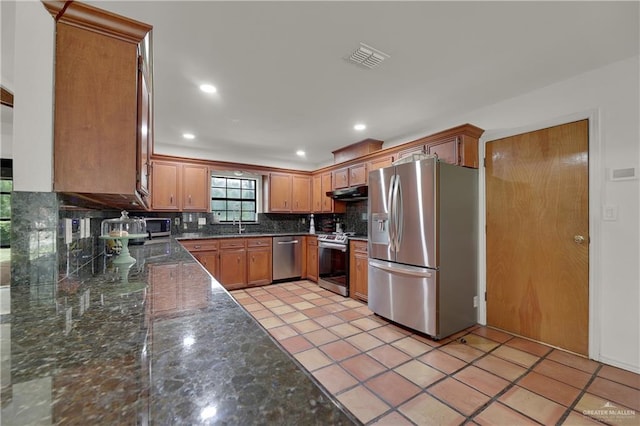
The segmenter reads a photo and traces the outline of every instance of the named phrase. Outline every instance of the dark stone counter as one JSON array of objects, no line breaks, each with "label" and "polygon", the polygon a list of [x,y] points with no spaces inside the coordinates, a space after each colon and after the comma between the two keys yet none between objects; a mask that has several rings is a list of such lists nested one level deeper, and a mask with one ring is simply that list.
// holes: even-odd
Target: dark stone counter
[{"label": "dark stone counter", "polygon": [[2,424],[121,424],[336,425],[356,423],[269,335],[174,239],[166,242],[130,247],[131,255],[138,260],[134,265],[118,266],[102,255],[86,260],[70,257],[66,263],[59,261],[58,276],[32,274],[31,284],[11,286],[11,313],[0,316],[2,331]]}]

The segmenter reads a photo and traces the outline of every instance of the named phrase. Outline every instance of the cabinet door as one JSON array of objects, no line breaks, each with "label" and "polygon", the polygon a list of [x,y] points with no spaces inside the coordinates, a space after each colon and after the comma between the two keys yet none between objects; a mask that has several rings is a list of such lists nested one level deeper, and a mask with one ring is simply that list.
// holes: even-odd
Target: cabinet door
[{"label": "cabinet door", "polygon": [[152,150],[151,115],[151,91],[148,82],[148,72],[147,65],[143,60],[142,56],[139,56],[138,87],[138,108],[137,163],[137,190],[142,194],[148,196],[150,184],[149,180],[150,168],[150,155]]},{"label": "cabinet door", "polygon": [[231,290],[246,287],[246,250],[242,248],[240,249],[225,249],[220,251],[219,278],[220,283],[227,289]]},{"label": "cabinet door", "polygon": [[182,167],[182,195],[182,203],[184,211],[208,211],[209,199],[209,189],[210,183],[208,167],[207,166],[184,164]]},{"label": "cabinet door", "polygon": [[75,26],[60,23],[56,25],[54,157],[53,189],[57,192],[73,192],[95,194],[131,194],[136,191],[137,169],[137,66],[137,45]]},{"label": "cabinet door", "polygon": [[180,211],[179,195],[178,188],[179,190],[180,169],[179,165],[175,163],[163,162],[153,162],[152,171],[152,209],[157,210]]},{"label": "cabinet door", "polygon": [[309,238],[307,245],[307,279],[317,282],[318,280],[318,255],[317,238]]},{"label": "cabinet door", "polygon": [[366,185],[367,183],[367,170],[365,163],[349,167],[349,186]]},{"label": "cabinet door", "polygon": [[368,298],[368,261],[367,242],[361,241],[350,241],[350,294],[352,298],[358,299],[366,302]]},{"label": "cabinet door", "polygon": [[322,192],[322,175],[319,174],[312,177],[312,212],[317,213],[322,212],[323,197],[325,196]]},{"label": "cabinet door", "polygon": [[373,160],[368,163],[368,172],[391,166],[393,161],[393,157],[391,156],[387,156],[389,157],[385,157]]},{"label": "cabinet door", "polygon": [[333,172],[333,177],[334,189],[345,188],[349,186],[349,171],[347,167],[343,169],[337,170]]},{"label": "cabinet door", "polygon": [[321,190],[322,208],[322,212],[333,212],[333,199],[327,196],[326,197],[326,192],[331,191],[333,187],[332,186],[332,176],[331,172],[322,174],[321,182]]},{"label": "cabinet door", "polygon": [[272,280],[272,252],[270,248],[249,248],[247,251],[247,283],[249,286],[254,285],[270,284]]},{"label": "cabinet door", "polygon": [[269,190],[269,210],[272,212],[291,212],[291,176],[287,174],[270,173]]},{"label": "cabinet door", "polygon": [[309,212],[311,209],[310,194],[311,184],[310,177],[293,175],[292,178],[292,193],[291,212]]},{"label": "cabinet door", "polygon": [[438,159],[444,162],[457,165],[460,162],[458,146],[458,138],[452,138],[443,141],[439,141],[433,144],[429,144],[427,147],[427,153],[437,155]]},{"label": "cabinet door", "polygon": [[398,151],[397,156],[398,160],[399,159],[415,154],[423,154],[427,151],[424,145],[417,145],[419,146],[415,146]]},{"label": "cabinet door", "polygon": [[192,253],[196,259],[214,278],[218,279],[219,267],[219,257],[217,249],[216,251],[205,251]]}]

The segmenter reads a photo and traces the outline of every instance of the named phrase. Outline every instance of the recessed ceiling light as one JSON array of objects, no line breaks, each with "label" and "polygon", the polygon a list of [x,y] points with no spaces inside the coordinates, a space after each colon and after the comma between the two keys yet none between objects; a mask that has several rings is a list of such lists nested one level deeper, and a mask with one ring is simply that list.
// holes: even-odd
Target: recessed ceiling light
[{"label": "recessed ceiling light", "polygon": [[183,135],[182,135],[184,139],[188,139],[190,140],[195,139],[195,135],[191,133],[183,133]]},{"label": "recessed ceiling light", "polygon": [[214,86],[210,84],[203,84],[199,86],[200,90],[201,90],[206,93],[213,93],[217,92],[217,88]]},{"label": "recessed ceiling light", "polygon": [[354,125],[354,129],[358,131],[362,131],[362,130],[366,129],[366,125],[361,123],[359,123]]},{"label": "recessed ceiling light", "polygon": [[296,153],[297,155],[302,157],[306,155],[305,151],[301,150],[300,150],[296,151]]}]

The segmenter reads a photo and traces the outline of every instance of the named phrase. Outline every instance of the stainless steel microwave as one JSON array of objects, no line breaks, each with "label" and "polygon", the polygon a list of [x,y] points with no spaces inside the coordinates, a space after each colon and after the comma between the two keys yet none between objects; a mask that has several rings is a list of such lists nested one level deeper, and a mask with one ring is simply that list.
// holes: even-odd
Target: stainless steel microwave
[{"label": "stainless steel microwave", "polygon": [[163,237],[167,237],[171,235],[171,224],[172,220],[169,218],[144,218],[146,225],[146,230],[148,235],[150,239]]}]

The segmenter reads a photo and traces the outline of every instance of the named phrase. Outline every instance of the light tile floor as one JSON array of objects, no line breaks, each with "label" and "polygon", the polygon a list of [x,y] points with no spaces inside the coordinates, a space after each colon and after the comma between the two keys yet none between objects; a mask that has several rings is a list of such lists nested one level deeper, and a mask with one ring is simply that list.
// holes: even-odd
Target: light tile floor
[{"label": "light tile floor", "polygon": [[307,370],[345,407],[365,425],[440,425],[451,424],[508,425],[551,424],[574,425],[607,424],[640,425],[640,375],[606,365],[483,326],[475,326],[441,341],[435,341],[392,324],[372,313],[363,303],[331,293],[308,281],[298,281],[230,292],[237,301]]}]

